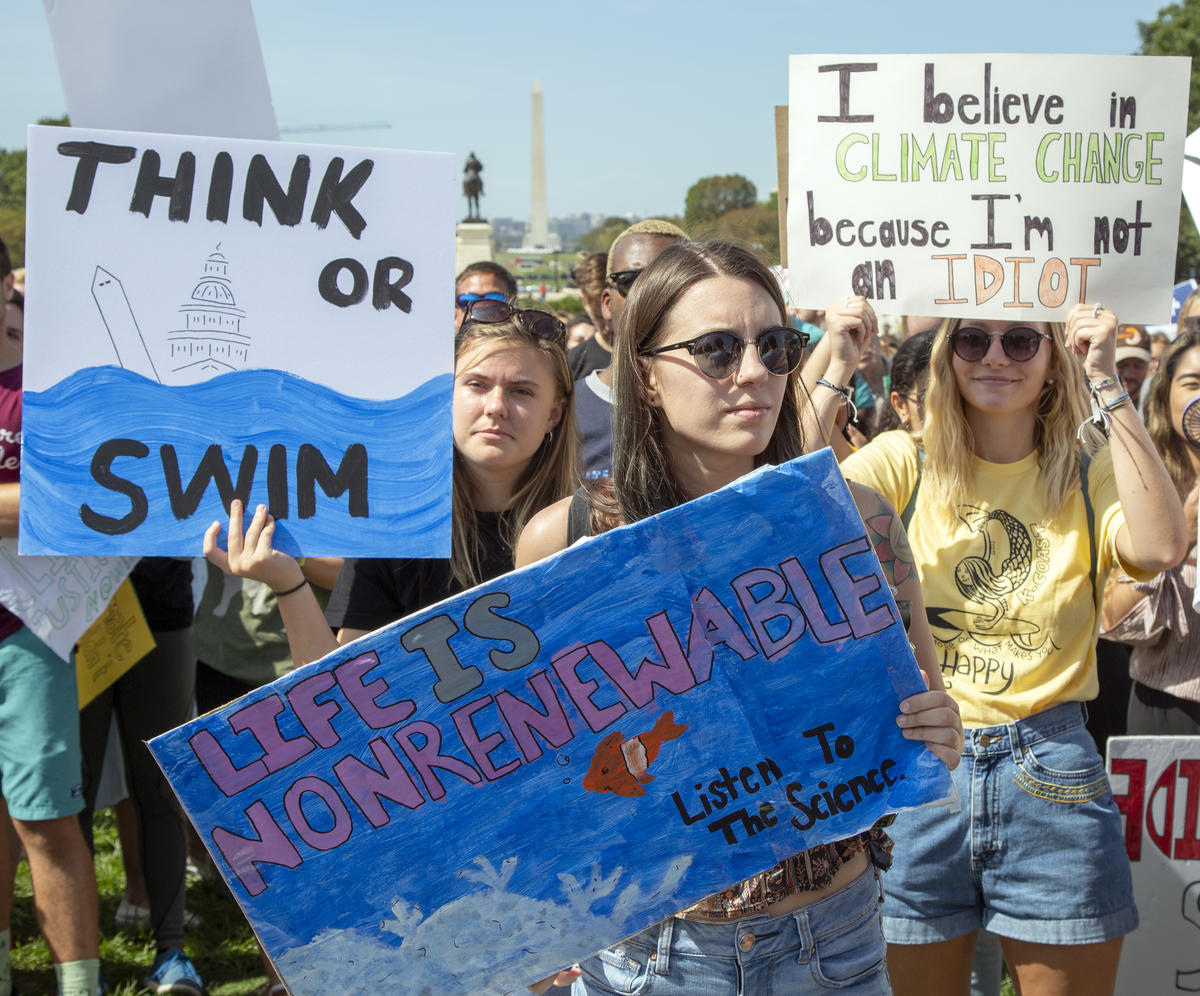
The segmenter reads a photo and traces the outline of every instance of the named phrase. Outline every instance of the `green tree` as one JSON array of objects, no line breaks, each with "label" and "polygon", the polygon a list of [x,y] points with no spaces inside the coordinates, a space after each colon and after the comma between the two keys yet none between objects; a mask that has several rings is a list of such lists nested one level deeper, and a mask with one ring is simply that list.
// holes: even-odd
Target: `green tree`
[{"label": "green tree", "polygon": [[[1190,134],[1200,126],[1200,0],[1183,0],[1183,3],[1173,3],[1161,9],[1156,19],[1149,22],[1137,22],[1141,41],[1140,55],[1156,55],[1191,56],[1192,68],[1187,133]],[[1184,280],[1200,271],[1200,234],[1186,205],[1181,206],[1176,265],[1176,280]]]},{"label": "green tree", "polygon": [[610,216],[599,226],[580,237],[579,245],[582,250],[589,252],[607,252],[612,242],[631,222],[625,218]]},{"label": "green tree", "polygon": [[722,215],[732,210],[748,208],[755,206],[757,192],[754,184],[744,176],[736,174],[721,176],[711,176],[700,179],[688,190],[685,201],[686,228],[690,231],[704,225],[711,225]]},{"label": "green tree", "polygon": [[[4,239],[16,268],[24,264],[26,183],[26,149],[0,150],[0,236]],[[69,126],[68,116],[57,118],[43,118],[38,120],[39,125]]]}]

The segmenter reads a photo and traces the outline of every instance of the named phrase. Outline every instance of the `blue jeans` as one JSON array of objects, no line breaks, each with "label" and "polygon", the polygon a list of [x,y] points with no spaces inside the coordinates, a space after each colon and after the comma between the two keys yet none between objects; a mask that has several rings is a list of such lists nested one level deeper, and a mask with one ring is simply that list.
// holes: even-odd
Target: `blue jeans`
[{"label": "blue jeans", "polygon": [[890,995],[879,909],[881,898],[877,872],[872,868],[834,894],[797,911],[774,917],[762,914],[725,922],[709,922],[671,917],[580,963],[584,974],[572,985],[572,996],[595,994],[654,994],[658,996],[800,996],[835,991],[866,996]]},{"label": "blue jeans", "polygon": [[1104,767],[1085,725],[1080,703],[1064,703],[1014,723],[967,730],[962,762],[952,775],[963,807],[957,814],[934,808],[902,812],[887,832],[894,839],[893,864],[885,881],[884,928],[889,943],[927,944],[962,936],[984,927],[998,935],[1031,942],[1065,945],[1098,943],[1132,932],[1138,923],[1121,823]]}]

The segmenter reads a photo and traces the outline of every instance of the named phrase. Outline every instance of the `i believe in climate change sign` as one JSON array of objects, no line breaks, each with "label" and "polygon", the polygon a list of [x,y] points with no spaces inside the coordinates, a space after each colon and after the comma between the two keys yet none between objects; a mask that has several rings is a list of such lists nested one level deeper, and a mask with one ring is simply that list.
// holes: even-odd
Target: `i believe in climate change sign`
[{"label": "i believe in climate change sign", "polygon": [[497,579],[371,634],[224,708],[152,741],[153,751],[269,953],[296,996],[381,992],[507,992],[549,973],[810,846],[860,832],[885,814],[949,795],[949,771],[923,745],[905,739],[896,723],[900,700],[925,688],[872,546],[881,540],[859,516],[829,450],[776,468],[764,468],[732,486],[645,521],[582,542],[550,559]]},{"label": "i believe in climate change sign", "polygon": [[898,314],[1041,321],[1060,320],[1074,303],[1101,301],[1127,322],[1158,323],[1169,321],[1190,79],[1189,58],[1047,55],[792,55],[790,66],[788,244],[791,285],[799,304],[817,306],[841,291],[862,294]]}]

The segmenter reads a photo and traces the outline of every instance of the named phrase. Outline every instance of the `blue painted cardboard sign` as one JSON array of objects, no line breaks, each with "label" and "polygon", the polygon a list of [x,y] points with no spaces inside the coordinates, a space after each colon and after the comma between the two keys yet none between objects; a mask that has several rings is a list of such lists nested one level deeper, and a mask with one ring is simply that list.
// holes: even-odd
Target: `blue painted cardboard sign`
[{"label": "blue painted cardboard sign", "polygon": [[925,689],[879,563],[829,450],[774,468],[765,468],[720,491],[639,523],[594,538],[388,626],[221,709],[152,741],[150,746],[272,958],[295,995],[380,992],[510,992],[807,848],[864,830],[885,814],[948,796],[949,773],[930,751],[900,735],[898,700]]},{"label": "blue painted cardboard sign", "polygon": [[24,385],[20,550],[21,554],[196,555],[207,524],[226,517],[231,498],[269,506],[277,520],[276,546],[295,555],[447,556],[450,550],[453,233],[455,182],[452,155],[141,133],[36,127],[29,129],[28,258],[46,285],[28,301]]}]

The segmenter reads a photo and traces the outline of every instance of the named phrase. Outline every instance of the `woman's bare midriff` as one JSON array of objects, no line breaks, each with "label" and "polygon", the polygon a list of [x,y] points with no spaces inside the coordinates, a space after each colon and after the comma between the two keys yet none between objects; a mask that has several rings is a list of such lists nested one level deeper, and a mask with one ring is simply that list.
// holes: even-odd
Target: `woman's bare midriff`
[{"label": "woman's bare midriff", "polygon": [[[771,916],[783,915],[813,904],[831,895],[851,883],[868,870],[870,862],[866,851],[859,851],[838,869],[831,883],[823,889],[805,891],[794,893],[768,905],[761,913]],[[708,922],[731,922],[730,918],[712,917],[696,914],[688,914],[687,919]]]}]

